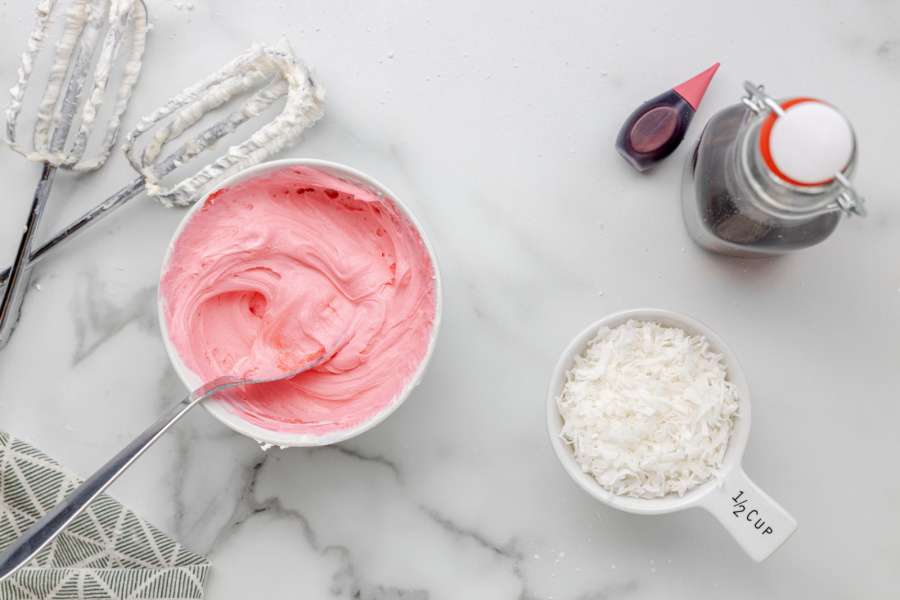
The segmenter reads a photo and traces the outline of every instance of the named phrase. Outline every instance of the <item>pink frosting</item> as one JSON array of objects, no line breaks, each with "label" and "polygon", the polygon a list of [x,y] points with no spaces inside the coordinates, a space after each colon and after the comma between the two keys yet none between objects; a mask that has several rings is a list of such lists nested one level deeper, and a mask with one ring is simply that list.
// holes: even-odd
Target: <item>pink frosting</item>
[{"label": "pink frosting", "polygon": [[308,357],[323,354],[327,359],[318,367],[286,381],[251,386],[232,393],[226,400],[243,418],[270,430],[319,435],[358,425],[390,406],[411,380],[428,351],[435,313],[434,268],[418,231],[393,202],[364,187],[313,167],[291,167],[271,172],[213,193],[188,221],[172,250],[159,287],[168,334],[184,365],[205,381],[224,375],[271,375],[303,363]]}]

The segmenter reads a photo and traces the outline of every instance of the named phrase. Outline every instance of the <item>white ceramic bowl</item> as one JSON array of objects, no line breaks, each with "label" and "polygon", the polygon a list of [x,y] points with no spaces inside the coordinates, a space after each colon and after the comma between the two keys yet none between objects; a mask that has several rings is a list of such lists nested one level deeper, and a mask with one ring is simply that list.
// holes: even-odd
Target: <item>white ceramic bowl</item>
[{"label": "white ceramic bowl", "polygon": [[[796,528],[796,520],[748,479],[741,466],[741,460],[749,437],[751,414],[749,386],[735,357],[721,339],[707,326],[690,317],[662,309],[635,309],[612,314],[588,326],[573,339],[563,352],[554,370],[548,391],[547,404],[548,431],[553,448],[564,469],[579,486],[595,498],[612,507],[632,513],[648,515],[662,514],[697,506],[706,509],[719,519],[753,558],[760,561],[766,558],[786,540]],[[739,396],[739,412],[719,476],[687,492],[683,496],[671,495],[660,498],[646,499],[615,495],[604,488],[578,465],[573,452],[560,435],[563,423],[556,403],[575,358],[581,354],[601,327],[613,328],[631,319],[656,322],[664,326],[677,327],[691,334],[704,336],[714,350],[724,357],[730,381],[736,386]]]},{"label": "white ceramic bowl", "polygon": [[[324,170],[376,192],[391,200],[416,228],[428,252],[434,270],[435,300],[435,315],[427,351],[417,370],[401,393],[396,396],[393,402],[365,421],[355,426],[321,435],[302,434],[269,430],[247,421],[222,402],[213,399],[203,402],[203,406],[216,418],[230,428],[259,442],[284,447],[303,447],[333,444],[356,436],[381,423],[403,403],[422,378],[433,352],[441,323],[442,311],[441,281],[436,257],[421,225],[411,211],[385,186],[373,178],[347,166],[328,161],[313,159],[286,159],[258,164],[228,178],[219,185],[217,189],[225,188],[272,171],[294,166],[306,166]],[[162,297],[158,295],[158,318],[165,347],[171,362],[180,378],[189,389],[195,389],[204,383],[198,375],[186,367],[171,341],[167,328]],[[173,236],[163,262],[161,276],[166,272],[171,254],[175,243],[194,214],[207,201],[207,194],[186,213]]]}]

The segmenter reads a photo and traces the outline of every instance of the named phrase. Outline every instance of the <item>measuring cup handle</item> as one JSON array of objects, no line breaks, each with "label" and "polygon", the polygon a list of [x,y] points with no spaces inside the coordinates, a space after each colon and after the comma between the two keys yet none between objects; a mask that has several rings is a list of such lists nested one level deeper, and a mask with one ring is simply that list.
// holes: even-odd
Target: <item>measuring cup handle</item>
[{"label": "measuring cup handle", "polygon": [[797,528],[797,522],[790,514],[747,477],[740,467],[736,467],[725,477],[723,482],[715,491],[704,498],[701,505],[719,520],[748,554],[757,562],[763,561],[784,543]]}]

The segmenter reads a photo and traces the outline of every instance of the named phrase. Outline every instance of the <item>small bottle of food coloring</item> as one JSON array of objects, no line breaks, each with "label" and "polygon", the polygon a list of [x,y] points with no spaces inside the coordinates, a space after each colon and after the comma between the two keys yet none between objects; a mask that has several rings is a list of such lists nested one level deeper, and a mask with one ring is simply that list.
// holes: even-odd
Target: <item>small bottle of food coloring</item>
[{"label": "small bottle of food coloring", "polygon": [[857,145],[853,128],[845,116],[826,101],[805,97],[776,100],[765,93],[764,87],[745,82],[746,95],[742,101],[715,114],[705,127],[685,167],[682,189],[683,215],[688,232],[699,245],[716,252],[743,257],[771,256],[809,247],[826,239],[837,227],[842,215],[865,215],[864,201],[849,181],[857,164]]},{"label": "small bottle of food coloring", "polygon": [[644,171],[671,154],[681,142],[713,76],[719,67],[719,62],[683,83],[645,102],[630,115],[620,129],[615,146],[620,154],[637,170]]}]

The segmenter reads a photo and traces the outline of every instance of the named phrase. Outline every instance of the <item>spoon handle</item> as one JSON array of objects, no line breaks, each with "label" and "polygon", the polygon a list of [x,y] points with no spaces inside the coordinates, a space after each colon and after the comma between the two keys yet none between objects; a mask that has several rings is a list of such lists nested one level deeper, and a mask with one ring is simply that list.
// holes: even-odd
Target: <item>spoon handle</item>
[{"label": "spoon handle", "polygon": [[30,560],[67,527],[99,495],[177,421],[200,401],[233,384],[233,378],[221,378],[207,384],[187,396],[162,416],[73,491],[59,504],[37,521],[0,555],[0,581],[6,579]]}]

